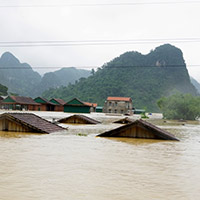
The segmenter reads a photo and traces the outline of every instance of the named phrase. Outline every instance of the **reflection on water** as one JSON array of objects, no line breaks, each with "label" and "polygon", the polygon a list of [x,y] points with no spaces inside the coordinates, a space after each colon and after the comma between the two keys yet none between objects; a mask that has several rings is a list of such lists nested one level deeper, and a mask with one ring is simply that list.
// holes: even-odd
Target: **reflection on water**
[{"label": "reflection on water", "polygon": [[[183,126],[179,124],[171,126],[171,123],[159,124],[161,122],[155,121],[161,127],[166,129],[177,136],[181,142],[169,141],[117,138],[104,138],[96,137],[96,133],[102,132],[106,129],[104,125],[92,126],[73,126],[66,134],[60,133],[39,135],[27,133],[0,132],[0,199],[5,200],[58,200],[74,199],[99,200],[130,200],[134,199],[141,200],[169,199],[198,200],[200,197],[200,158],[199,154],[200,150],[200,128],[199,124],[187,124]],[[76,133],[84,133],[89,130],[87,137],[81,137]]]}]

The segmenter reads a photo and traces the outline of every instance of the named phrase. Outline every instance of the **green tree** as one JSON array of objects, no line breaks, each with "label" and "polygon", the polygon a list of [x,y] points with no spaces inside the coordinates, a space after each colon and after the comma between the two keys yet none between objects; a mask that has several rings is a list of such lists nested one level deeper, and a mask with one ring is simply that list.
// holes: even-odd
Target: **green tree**
[{"label": "green tree", "polygon": [[200,116],[200,97],[198,96],[193,96],[190,94],[182,94],[178,93],[169,97],[164,97],[158,100],[157,104],[163,113],[163,117],[167,119],[173,119],[180,120],[178,119],[189,120],[195,120],[199,118]]}]

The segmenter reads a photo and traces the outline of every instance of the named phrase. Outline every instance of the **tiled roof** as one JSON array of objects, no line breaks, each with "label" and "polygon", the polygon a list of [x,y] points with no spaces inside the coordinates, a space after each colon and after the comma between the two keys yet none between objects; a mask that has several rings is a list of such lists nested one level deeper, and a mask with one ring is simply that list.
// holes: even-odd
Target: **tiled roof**
[{"label": "tiled roof", "polygon": [[61,105],[63,105],[67,103],[63,100],[58,98],[52,98],[59,103]]},{"label": "tiled roof", "polygon": [[35,105],[39,105],[39,104],[35,102],[32,98],[28,97],[16,96],[10,96],[15,102],[20,104]]},{"label": "tiled roof", "polygon": [[84,104],[89,106],[92,107],[97,107],[97,103],[96,103],[82,102],[84,103]]},{"label": "tiled roof", "polygon": [[127,102],[131,101],[131,98],[129,97],[107,97],[107,100],[110,101],[129,101]]},{"label": "tiled roof", "polygon": [[35,131],[35,132],[46,133],[50,133],[55,132],[62,131],[65,129],[61,127],[46,120],[34,114],[30,113],[5,113],[1,115],[0,114],[0,118],[11,119],[17,122],[17,123],[27,127]]}]

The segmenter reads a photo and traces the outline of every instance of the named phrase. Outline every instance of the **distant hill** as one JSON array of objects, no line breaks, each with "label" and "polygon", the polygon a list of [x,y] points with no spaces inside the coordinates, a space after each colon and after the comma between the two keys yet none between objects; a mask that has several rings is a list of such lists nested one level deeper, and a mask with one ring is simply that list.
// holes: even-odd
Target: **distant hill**
[{"label": "distant hill", "polygon": [[34,88],[41,80],[41,76],[36,72],[32,70],[31,66],[26,63],[20,63],[18,59],[10,53],[6,52],[1,56],[0,61],[0,83],[8,87],[10,92],[16,93],[21,95],[25,95],[29,96],[31,92],[32,88]]},{"label": "distant hill", "polygon": [[190,77],[191,83],[194,85],[200,95],[200,83],[197,81],[192,77]]},{"label": "distant hill", "polygon": [[165,44],[156,48],[146,55],[140,53],[135,51],[125,53],[107,63],[96,71],[94,75],[87,78],[81,78],[79,82],[67,87],[62,87],[58,89],[52,89],[45,92],[44,96],[49,98],[54,97],[64,98],[66,101],[74,97],[77,97],[84,101],[96,102],[101,105],[103,105],[105,100],[108,96],[119,96],[132,97],[135,108],[146,108],[150,111],[158,111],[157,100],[162,96],[167,96],[178,91],[185,93],[197,94],[195,87],[191,84],[190,79],[181,50],[169,44]]},{"label": "distant hill", "polygon": [[9,89],[5,86],[0,84],[0,96],[3,96],[7,95],[7,90]]},{"label": "distant hill", "polygon": [[35,72],[31,67],[31,66],[26,63],[20,63],[20,61],[13,55],[9,52],[6,52],[1,56],[0,61],[0,84],[2,84],[8,87],[9,88],[9,92],[15,93],[24,96],[29,96],[34,97],[39,96],[46,90],[50,88],[57,88],[63,85],[63,86],[67,86],[69,83],[73,83],[77,80],[78,80],[82,77],[87,77],[90,75],[90,71],[81,69],[77,69],[73,67],[69,68],[64,68],[57,71],[53,72],[46,73],[42,78],[39,73]]},{"label": "distant hill", "polygon": [[[82,77],[87,77],[89,76],[91,72],[87,70],[79,69],[73,68],[75,67],[71,67],[69,68],[63,68],[54,72],[51,72],[45,73],[41,80],[41,81],[37,87],[34,91],[35,96],[37,96],[41,95],[44,91],[49,89],[50,88],[57,88],[61,86],[66,86],[70,83],[72,84],[79,80]],[[39,87],[39,91],[38,89]]]}]

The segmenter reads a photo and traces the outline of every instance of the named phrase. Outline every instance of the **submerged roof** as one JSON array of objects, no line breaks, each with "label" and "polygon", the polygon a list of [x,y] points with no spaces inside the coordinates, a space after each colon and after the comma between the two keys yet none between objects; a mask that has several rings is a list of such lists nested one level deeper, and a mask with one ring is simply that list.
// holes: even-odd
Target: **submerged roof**
[{"label": "submerged roof", "polygon": [[[156,139],[171,140],[178,140],[175,136],[168,132],[146,121],[140,119],[131,123],[109,131],[103,133],[97,136],[106,137],[125,137],[142,138]],[[133,133],[134,132],[136,133]]]},{"label": "submerged roof", "polygon": [[128,101],[128,102],[133,100],[129,97],[107,97],[107,100],[110,101]]},{"label": "submerged roof", "polygon": [[[70,121],[72,119],[76,119],[78,120],[80,119],[84,121],[85,123],[83,124],[96,124],[100,123],[99,121],[95,120],[84,115],[73,115],[69,117],[68,117],[58,120],[58,122],[63,123],[72,123],[72,121]],[[79,123],[76,121],[77,120],[73,121],[73,123]],[[69,119],[69,121],[70,122],[66,122],[68,121]]]},{"label": "submerged roof", "polygon": [[134,122],[134,120],[127,117],[124,118],[113,122],[114,123],[128,124]]},{"label": "submerged roof", "polygon": [[55,132],[62,131],[65,129],[61,127],[46,120],[34,114],[30,113],[5,113],[1,115],[0,114],[0,119],[8,119],[12,120],[17,123],[21,125],[31,129],[35,131],[35,132],[46,133],[50,133]]}]

